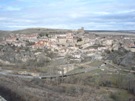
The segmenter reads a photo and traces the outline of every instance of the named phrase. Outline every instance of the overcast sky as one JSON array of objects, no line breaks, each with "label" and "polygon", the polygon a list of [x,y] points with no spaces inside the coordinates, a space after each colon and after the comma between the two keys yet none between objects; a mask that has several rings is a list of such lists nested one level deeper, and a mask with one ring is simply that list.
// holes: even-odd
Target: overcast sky
[{"label": "overcast sky", "polygon": [[94,30],[135,30],[135,1],[133,0],[0,0],[0,30],[14,30],[28,28],[36,27],[55,28],[77,29],[81,27],[84,27],[85,29]]}]

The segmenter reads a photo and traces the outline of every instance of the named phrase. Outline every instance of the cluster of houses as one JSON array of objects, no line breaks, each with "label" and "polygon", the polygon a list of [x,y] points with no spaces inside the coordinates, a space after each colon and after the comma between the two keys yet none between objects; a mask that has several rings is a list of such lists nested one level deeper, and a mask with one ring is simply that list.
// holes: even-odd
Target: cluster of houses
[{"label": "cluster of houses", "polygon": [[[30,50],[42,49],[46,48],[50,49],[54,52],[57,52],[60,56],[64,56],[68,54],[72,55],[72,57],[79,59],[80,59],[82,54],[84,54],[88,56],[97,56],[99,53],[99,55],[98,59],[104,51],[107,50],[118,50],[119,46],[120,48],[120,43],[127,49],[132,51],[135,52],[135,42],[133,38],[131,42],[131,37],[126,37],[119,39],[117,39],[112,36],[102,37],[94,35],[96,34],[86,33],[83,28],[76,31],[70,31],[65,34],[55,34],[50,36],[52,37],[49,37],[45,35],[41,37],[40,35],[39,37],[39,33],[25,34],[10,34],[9,36],[5,37],[3,43],[7,44],[13,44],[14,46],[21,47],[29,47],[32,49]],[[123,42],[125,42],[125,43],[121,43]],[[127,42],[128,44],[126,44]],[[129,40],[129,43],[128,42]]]}]

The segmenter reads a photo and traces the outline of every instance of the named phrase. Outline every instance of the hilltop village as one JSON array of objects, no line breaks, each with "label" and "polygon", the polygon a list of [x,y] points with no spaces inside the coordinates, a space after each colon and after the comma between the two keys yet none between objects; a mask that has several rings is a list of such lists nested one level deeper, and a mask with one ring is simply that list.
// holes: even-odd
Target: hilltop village
[{"label": "hilltop village", "polygon": [[[42,53],[44,52],[44,55],[47,55],[46,51],[50,53],[49,59],[61,59],[67,57],[69,58],[69,63],[75,62],[76,63],[91,59],[95,60],[99,60],[103,59],[106,51],[107,51],[111,52],[123,47],[125,49],[132,52],[135,52],[135,37],[128,36],[124,35],[116,35],[118,36],[112,35],[100,35],[90,32],[88,32],[84,31],[84,28],[83,28],[76,30],[72,31],[72,30],[64,32],[65,33],[55,33],[49,34],[45,32],[40,33],[22,34],[16,33],[18,34],[10,34],[5,37],[3,37],[3,39],[0,43],[0,55],[1,61],[6,61],[7,63],[26,62],[29,60],[34,59],[38,56],[42,55],[43,57]],[[51,55],[55,57],[56,58],[51,57]],[[8,57],[6,56],[7,54],[8,56]]]},{"label": "hilltop village", "polygon": [[[84,30],[82,27],[81,29],[74,31],[68,31],[64,33],[60,34],[59,33],[57,34],[35,33],[27,34],[11,34],[3,38],[3,41],[0,42],[0,52],[1,56],[5,53],[3,52],[10,50],[15,52],[18,53],[22,51],[22,53],[27,49],[29,49],[31,52],[36,50],[39,49],[43,50],[47,50],[47,49],[57,54],[57,56],[64,57],[67,55],[69,55],[77,61],[81,61],[82,55],[84,55],[87,57],[91,57],[97,59],[102,59],[102,53],[107,50],[111,51],[116,50],[117,50],[121,47],[125,48],[127,50],[131,50],[129,51],[135,52],[135,37],[126,36],[122,35],[117,36],[109,35],[99,35],[89,32],[84,31]],[[33,55],[41,54],[39,52],[35,52]],[[28,56],[23,56],[26,57]]]}]

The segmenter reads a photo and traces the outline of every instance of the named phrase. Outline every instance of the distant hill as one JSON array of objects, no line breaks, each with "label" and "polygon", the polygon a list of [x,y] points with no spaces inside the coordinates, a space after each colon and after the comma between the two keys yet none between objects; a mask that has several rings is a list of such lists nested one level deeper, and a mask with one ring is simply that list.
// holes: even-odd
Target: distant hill
[{"label": "distant hill", "polygon": [[6,31],[1,31],[0,29],[0,41],[1,41],[4,39],[2,38],[10,34],[12,32]]},{"label": "distant hill", "polygon": [[4,31],[0,30],[0,37],[8,35],[10,32],[11,31]]},{"label": "distant hill", "polygon": [[[53,34],[64,34],[68,31],[74,31],[70,29],[58,29],[44,28],[29,28],[27,29],[18,30],[12,31],[4,31],[0,30],[0,38],[6,36],[10,34],[25,34],[38,33]],[[135,35],[135,30],[86,30],[84,31],[91,33],[97,34],[101,35],[99,34],[104,35],[104,34],[107,35],[105,34],[110,35]]]},{"label": "distant hill", "polygon": [[68,31],[72,31],[68,29],[56,29],[42,28],[29,28],[27,29],[18,30],[12,31],[4,31],[0,30],[0,37],[2,37],[6,36],[10,34],[28,34],[37,33],[41,33],[54,34],[63,34],[67,32]]},{"label": "distant hill", "polygon": [[64,33],[71,30],[65,29],[56,29],[42,28],[29,28],[27,29],[21,30],[11,31],[12,33],[17,34],[25,34],[38,33],[46,33],[50,34],[57,33],[58,34],[60,33]]}]

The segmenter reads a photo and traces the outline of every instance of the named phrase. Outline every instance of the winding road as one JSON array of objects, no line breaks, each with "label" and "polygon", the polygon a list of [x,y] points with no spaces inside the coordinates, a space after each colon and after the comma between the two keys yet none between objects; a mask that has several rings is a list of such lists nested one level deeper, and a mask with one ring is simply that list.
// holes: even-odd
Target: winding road
[{"label": "winding road", "polygon": [[[84,67],[80,72],[76,73],[69,74],[59,75],[52,75],[40,76],[36,76],[28,75],[30,76],[24,75],[14,74],[12,70],[3,70],[1,69],[0,71],[0,75],[10,76],[22,78],[29,79],[39,78],[40,79],[51,79],[61,77],[66,77],[70,76],[77,75],[84,73],[90,72],[94,70],[99,69],[98,65],[97,67],[95,66],[90,66],[86,64],[90,63],[92,62],[86,62],[88,63],[84,63],[80,65]],[[112,66],[118,70],[121,70],[127,72],[135,73],[135,71],[132,70],[122,69],[118,66],[105,61],[100,60],[104,63]]]}]

